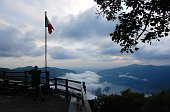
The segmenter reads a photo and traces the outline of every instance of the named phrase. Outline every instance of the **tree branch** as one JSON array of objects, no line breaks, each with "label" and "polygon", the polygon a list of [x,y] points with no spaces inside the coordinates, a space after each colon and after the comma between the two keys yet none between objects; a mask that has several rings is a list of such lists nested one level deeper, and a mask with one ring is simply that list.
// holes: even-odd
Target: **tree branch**
[{"label": "tree branch", "polygon": [[147,22],[144,28],[140,34],[136,39],[137,41],[139,39],[146,30],[148,23],[149,25],[149,19],[150,21],[151,14],[153,11],[153,5],[151,9],[151,10],[147,18],[147,21],[145,22]]}]

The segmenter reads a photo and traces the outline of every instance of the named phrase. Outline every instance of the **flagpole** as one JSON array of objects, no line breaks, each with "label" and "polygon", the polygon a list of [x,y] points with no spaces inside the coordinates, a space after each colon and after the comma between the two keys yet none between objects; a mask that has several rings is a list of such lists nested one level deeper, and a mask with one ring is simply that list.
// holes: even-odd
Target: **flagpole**
[{"label": "flagpole", "polygon": [[45,73],[47,70],[47,34],[46,21],[47,12],[45,10]]}]

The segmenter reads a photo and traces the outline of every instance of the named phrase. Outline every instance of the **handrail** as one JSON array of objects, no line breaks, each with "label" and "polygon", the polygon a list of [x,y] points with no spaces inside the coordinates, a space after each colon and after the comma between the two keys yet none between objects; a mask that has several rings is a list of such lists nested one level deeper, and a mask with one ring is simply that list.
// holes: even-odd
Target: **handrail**
[{"label": "handrail", "polygon": [[[53,81],[54,81],[54,83],[49,85],[52,86],[56,86],[53,88],[57,91],[58,90],[58,86],[61,86],[66,88],[62,90],[65,90],[65,95],[66,99],[68,99],[68,95],[71,94],[72,94],[76,95],[77,94],[78,95],[77,96],[81,97],[80,94],[78,94],[75,92],[78,91],[76,92],[81,93],[81,88],[77,88],[80,87],[81,83],[80,81],[71,80],[62,78],[51,78],[48,80]],[[72,86],[70,84],[71,82],[74,86],[74,84],[78,84],[78,87]],[[70,90],[74,90],[74,92],[70,92]],[[63,82],[60,82],[61,81]]]},{"label": "handrail", "polygon": [[[1,75],[0,79],[7,80],[11,80],[9,81],[13,80],[20,81],[24,81],[22,82],[26,84],[24,85],[29,85],[30,83],[31,76],[29,74],[28,76],[28,71],[24,71],[20,72],[16,71],[17,72],[13,71],[0,71],[0,77]],[[48,86],[49,85],[48,81],[49,83],[49,72],[40,72],[42,73],[46,73],[46,76],[42,76],[39,78],[44,79],[46,79],[46,83],[45,82],[40,84],[46,84]],[[16,75],[13,75],[14,74]],[[24,75],[21,75],[22,74]]]},{"label": "handrail", "polygon": [[[54,85],[55,85],[55,89],[57,89],[57,85],[63,86],[66,87],[66,99],[68,96],[67,97],[68,93],[68,88],[71,89],[78,91],[81,93],[81,97],[82,107],[82,111],[85,112],[92,112],[87,98],[86,93],[86,89],[85,82],[83,82],[71,80],[60,78],[55,78],[50,80],[55,80]],[[73,87],[69,86],[68,83],[69,82],[73,82],[79,84],[80,84],[80,89]],[[66,81],[62,83],[65,83],[65,85],[60,83],[58,83],[58,80]],[[69,112],[71,112],[70,109]]]},{"label": "handrail", "polygon": [[[42,72],[40,73],[44,73],[48,74],[45,76],[41,76],[40,78],[42,79],[46,79],[46,84],[50,86],[54,85],[55,86],[55,90],[57,90],[57,85],[61,86],[66,87],[66,92],[68,95],[68,89],[77,90],[75,91],[81,92],[81,88],[77,88],[69,85],[69,82],[77,84],[81,84],[83,82],[68,79],[58,78],[49,78],[49,76],[48,77],[46,76],[49,75],[49,74],[49,72]],[[24,78],[22,79],[15,79],[17,80],[21,80],[27,83],[28,81],[29,83],[28,78],[30,78],[29,74],[28,76],[28,71],[19,72],[17,71],[18,72],[10,71],[0,71],[0,75],[2,75],[2,79],[18,78]],[[53,80],[56,82],[53,84],[49,84],[50,79],[51,80]],[[60,80],[66,81],[63,83],[65,84],[60,83],[56,83]],[[10,75],[12,74],[24,74],[22,75]],[[85,82],[84,84],[84,90],[85,88]]]},{"label": "handrail", "polygon": [[[68,90],[70,89],[75,90],[79,92],[80,92],[81,95],[82,107],[83,112],[91,112],[91,109],[89,103],[87,99],[86,93],[86,89],[85,82],[82,82],[68,79],[58,78],[49,78],[49,72],[42,72],[40,73],[44,73],[47,75],[44,77],[39,77],[42,78],[46,79],[46,86],[49,87],[53,85],[55,86],[55,90],[57,90],[57,85],[65,87],[66,99],[68,98],[68,95],[70,91]],[[29,83],[27,79],[28,77],[27,71],[23,72],[13,72],[9,71],[11,72],[0,71],[1,72],[0,75],[2,75],[2,79],[5,79],[11,77],[26,77],[23,79],[25,84],[26,85]],[[23,76],[17,75],[14,76],[13,74],[12,76],[10,75],[6,77],[6,75],[9,73],[24,73],[24,75]],[[77,88],[69,85],[69,82],[81,85],[77,87],[81,87],[79,88]],[[51,81],[53,80],[56,81],[52,84],[48,83],[50,82],[51,79]],[[62,82],[58,83],[58,81],[60,81],[61,80],[66,82],[60,83]]]},{"label": "handrail", "polygon": [[82,99],[83,108],[83,112],[92,112],[88,101],[87,98],[83,85],[81,85]]}]

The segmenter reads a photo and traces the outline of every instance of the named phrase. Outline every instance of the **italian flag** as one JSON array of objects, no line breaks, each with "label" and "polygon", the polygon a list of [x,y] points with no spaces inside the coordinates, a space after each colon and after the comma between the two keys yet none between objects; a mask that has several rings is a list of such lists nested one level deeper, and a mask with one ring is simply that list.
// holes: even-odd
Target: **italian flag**
[{"label": "italian flag", "polygon": [[45,27],[48,27],[48,33],[51,34],[52,33],[52,29],[53,31],[54,29],[52,25],[48,19],[46,15],[45,17]]}]

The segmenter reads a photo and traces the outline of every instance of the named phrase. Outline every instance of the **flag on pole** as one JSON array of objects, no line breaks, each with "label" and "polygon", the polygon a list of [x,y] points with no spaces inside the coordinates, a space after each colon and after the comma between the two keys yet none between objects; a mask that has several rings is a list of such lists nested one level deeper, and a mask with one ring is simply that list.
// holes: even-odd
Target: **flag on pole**
[{"label": "flag on pole", "polygon": [[46,15],[45,17],[45,27],[48,27],[48,33],[51,34],[52,33],[52,29],[53,31],[54,29],[52,25],[48,19]]}]

